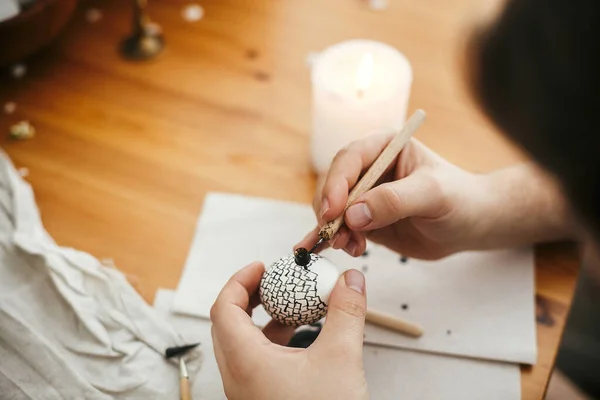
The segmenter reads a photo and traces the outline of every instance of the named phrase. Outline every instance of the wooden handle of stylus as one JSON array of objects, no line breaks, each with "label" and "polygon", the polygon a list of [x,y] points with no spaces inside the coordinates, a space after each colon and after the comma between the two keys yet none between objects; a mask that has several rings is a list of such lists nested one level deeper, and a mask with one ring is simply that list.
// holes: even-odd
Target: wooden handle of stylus
[{"label": "wooden handle of stylus", "polygon": [[423,333],[423,328],[419,325],[402,319],[392,315],[368,308],[366,315],[366,321],[369,323],[414,337],[420,337]]},{"label": "wooden handle of stylus", "polygon": [[420,126],[425,119],[425,112],[419,109],[411,116],[402,129],[396,134],[364,175],[349,193],[347,202],[343,212],[339,217],[334,220],[329,222],[322,227],[319,233],[319,237],[327,241],[331,239],[338,231],[343,224],[346,210],[363,194],[372,188],[385,172],[404,147],[408,142],[414,133]]},{"label": "wooden handle of stylus", "polygon": [[183,400],[191,400],[191,391],[189,379],[186,377],[181,377],[180,380],[180,399]]}]

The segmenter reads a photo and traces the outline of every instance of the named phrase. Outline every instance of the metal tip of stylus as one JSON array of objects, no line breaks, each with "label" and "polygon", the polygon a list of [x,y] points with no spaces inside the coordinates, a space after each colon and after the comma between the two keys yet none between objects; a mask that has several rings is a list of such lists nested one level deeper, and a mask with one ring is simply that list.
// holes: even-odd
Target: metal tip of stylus
[{"label": "metal tip of stylus", "polygon": [[324,242],[324,239],[322,238],[320,238],[317,243],[313,246],[309,252],[309,254],[315,253],[314,252],[318,247],[320,245]]},{"label": "metal tip of stylus", "polygon": [[188,378],[189,376],[187,369],[187,367],[185,361],[183,357],[181,357],[179,358],[180,378]]}]

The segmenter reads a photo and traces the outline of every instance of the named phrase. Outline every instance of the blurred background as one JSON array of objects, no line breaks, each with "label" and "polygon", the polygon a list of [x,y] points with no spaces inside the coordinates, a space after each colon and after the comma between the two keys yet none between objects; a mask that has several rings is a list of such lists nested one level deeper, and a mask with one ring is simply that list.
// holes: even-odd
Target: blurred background
[{"label": "blurred background", "polygon": [[[399,49],[411,60],[414,76],[408,112],[421,107],[431,116],[417,137],[452,162],[471,170],[485,171],[516,162],[521,156],[480,116],[464,89],[462,68],[462,39],[473,25],[477,0],[391,1],[381,10],[361,0],[266,0],[148,1],[145,16],[162,28],[164,49],[143,62],[123,57],[121,43],[134,32],[134,5],[143,3],[119,0],[33,0],[20,14],[0,24],[3,69],[0,84],[0,102],[5,108],[0,117],[1,145],[19,167],[28,167],[46,227],[58,242],[100,255],[110,255],[147,282],[150,297],[157,285],[176,284],[178,272],[144,277],[147,265],[168,265],[180,270],[204,194],[213,189],[304,202],[311,201],[315,180],[310,164],[311,104],[310,71],[306,60],[311,54],[346,39],[363,38],[378,40]],[[13,141],[8,134],[12,125],[25,121],[37,132],[33,141]],[[153,229],[143,229],[151,215]],[[116,231],[114,221],[128,221]],[[154,242],[173,250],[164,253]]]}]

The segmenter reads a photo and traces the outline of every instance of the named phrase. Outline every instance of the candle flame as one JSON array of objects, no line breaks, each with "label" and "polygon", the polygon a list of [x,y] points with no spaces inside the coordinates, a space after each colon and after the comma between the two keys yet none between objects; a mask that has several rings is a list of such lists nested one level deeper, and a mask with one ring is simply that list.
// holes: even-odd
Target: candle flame
[{"label": "candle flame", "polygon": [[356,78],[356,88],[359,95],[360,96],[371,86],[373,77],[374,63],[373,55],[370,53],[366,53],[362,58],[357,71]]}]

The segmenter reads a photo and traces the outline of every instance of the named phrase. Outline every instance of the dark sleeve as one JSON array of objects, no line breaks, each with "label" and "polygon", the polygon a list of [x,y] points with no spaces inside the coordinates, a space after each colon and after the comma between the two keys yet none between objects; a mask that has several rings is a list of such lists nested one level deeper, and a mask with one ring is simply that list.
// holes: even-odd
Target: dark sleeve
[{"label": "dark sleeve", "polygon": [[598,279],[598,274],[592,275],[587,268],[583,268],[581,272],[571,311],[567,321],[562,343],[557,358],[557,367],[582,390],[594,398],[600,398],[600,283]]}]

